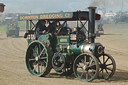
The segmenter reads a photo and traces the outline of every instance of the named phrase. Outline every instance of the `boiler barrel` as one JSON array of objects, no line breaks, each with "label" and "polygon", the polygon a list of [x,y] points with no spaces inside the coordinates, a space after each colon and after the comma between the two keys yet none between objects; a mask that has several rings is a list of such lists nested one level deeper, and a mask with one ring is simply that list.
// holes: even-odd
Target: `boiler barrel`
[{"label": "boiler barrel", "polygon": [[78,55],[82,53],[89,52],[90,54],[91,51],[90,50],[92,46],[92,44],[86,44],[84,45],[79,45],[81,46],[73,45],[67,46],[67,53],[72,53]]},{"label": "boiler barrel", "polygon": [[89,44],[83,44],[79,46],[75,45],[72,45],[65,47],[67,51],[64,51],[68,53],[74,53],[72,54],[78,55],[84,53],[91,53],[96,56],[98,57],[102,55],[104,51],[104,46],[103,48],[102,44],[98,43],[93,43]]}]

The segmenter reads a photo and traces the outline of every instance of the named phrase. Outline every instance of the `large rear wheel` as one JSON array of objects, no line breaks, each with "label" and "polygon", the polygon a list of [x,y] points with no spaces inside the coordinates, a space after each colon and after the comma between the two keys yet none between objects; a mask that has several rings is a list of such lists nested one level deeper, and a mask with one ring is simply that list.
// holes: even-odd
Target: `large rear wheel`
[{"label": "large rear wheel", "polygon": [[52,69],[52,65],[51,60],[52,62],[52,57],[53,53],[49,45],[48,47],[43,44],[43,43],[39,41],[35,41],[31,43],[30,44],[27,50],[26,57],[26,65],[28,70],[32,75],[37,76],[44,76],[48,74],[51,70]]}]

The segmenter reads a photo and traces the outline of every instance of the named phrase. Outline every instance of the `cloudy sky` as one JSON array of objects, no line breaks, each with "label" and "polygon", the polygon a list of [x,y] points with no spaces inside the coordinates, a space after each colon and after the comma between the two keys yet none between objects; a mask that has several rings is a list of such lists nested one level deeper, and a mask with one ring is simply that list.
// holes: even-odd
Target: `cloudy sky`
[{"label": "cloudy sky", "polygon": [[[4,3],[6,5],[5,9],[5,13],[40,13],[53,12],[66,11],[70,11],[83,10],[87,9],[88,6],[97,6],[99,8],[103,8],[103,7],[107,9],[105,10],[116,11],[122,10],[121,9],[124,11],[128,11],[128,0],[5,0],[0,0],[0,3]],[[122,1],[123,1],[123,6],[122,5]],[[123,7],[124,8],[123,9],[121,8]]]}]

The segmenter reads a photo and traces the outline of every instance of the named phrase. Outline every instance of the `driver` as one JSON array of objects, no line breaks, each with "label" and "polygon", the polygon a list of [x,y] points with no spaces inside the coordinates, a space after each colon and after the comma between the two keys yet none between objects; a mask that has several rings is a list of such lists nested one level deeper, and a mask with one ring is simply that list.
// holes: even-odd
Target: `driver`
[{"label": "driver", "polygon": [[46,21],[44,20],[39,20],[36,25],[36,31],[35,29],[36,35],[36,40],[39,38],[40,34],[47,32],[47,28],[45,24],[46,24]]}]

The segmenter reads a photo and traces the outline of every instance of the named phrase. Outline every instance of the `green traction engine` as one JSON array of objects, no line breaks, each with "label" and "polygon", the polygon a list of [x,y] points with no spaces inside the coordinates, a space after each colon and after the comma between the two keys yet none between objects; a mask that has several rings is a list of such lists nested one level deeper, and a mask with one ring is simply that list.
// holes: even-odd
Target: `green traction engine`
[{"label": "green traction engine", "polygon": [[[46,75],[50,73],[51,69],[54,69],[58,74],[62,75],[66,75],[66,76],[74,74],[77,78],[83,81],[91,81],[96,78],[100,79],[104,79],[108,80],[109,79],[114,75],[116,67],[115,61],[111,55],[105,53],[104,49],[105,49],[103,45],[100,43],[95,43],[95,20],[99,20],[100,19],[100,15],[96,13],[95,12],[96,7],[89,7],[89,12],[87,11],[66,12],[58,13],[52,13],[46,14],[48,13],[42,14],[35,14],[19,16],[19,20],[26,20],[27,22],[27,29],[24,37],[27,38],[28,44],[28,46],[26,54],[26,65],[28,70],[32,75],[37,76],[41,76],[45,77]],[[37,20],[47,20],[47,23],[51,25],[48,29],[55,29],[55,31],[53,32],[49,32],[41,34],[39,38],[35,41],[35,33],[36,25],[34,24]],[[71,21],[76,22],[76,27],[74,28],[70,28],[69,26],[69,22],[68,24],[66,23],[70,21],[71,23]],[[88,21],[88,29],[86,29],[85,25]],[[57,26],[57,23],[59,23],[59,26]]]}]

